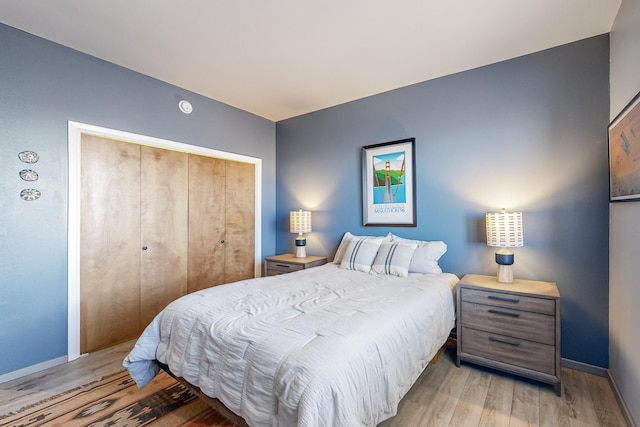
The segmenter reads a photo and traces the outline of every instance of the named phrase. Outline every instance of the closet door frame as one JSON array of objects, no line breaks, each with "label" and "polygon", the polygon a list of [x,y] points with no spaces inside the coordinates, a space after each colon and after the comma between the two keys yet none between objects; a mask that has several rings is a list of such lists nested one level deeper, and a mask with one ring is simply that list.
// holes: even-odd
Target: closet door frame
[{"label": "closet door frame", "polygon": [[144,145],[229,160],[253,164],[255,168],[255,220],[254,273],[255,277],[261,276],[261,210],[262,202],[261,195],[262,159],[183,143],[86,124],[72,121],[68,121],[68,155],[69,159],[68,216],[68,351],[67,358],[69,362],[81,356],[80,350],[80,194],[81,164],[80,160],[81,138],[82,134],[89,134],[112,139],[116,139],[140,145]]}]

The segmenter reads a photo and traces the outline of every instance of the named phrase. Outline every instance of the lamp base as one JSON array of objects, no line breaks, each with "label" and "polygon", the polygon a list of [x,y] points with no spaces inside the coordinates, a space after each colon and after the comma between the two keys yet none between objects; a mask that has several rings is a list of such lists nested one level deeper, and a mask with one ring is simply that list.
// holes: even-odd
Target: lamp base
[{"label": "lamp base", "polygon": [[514,281],[513,272],[511,265],[498,265],[497,277],[497,281],[501,283],[511,283]]},{"label": "lamp base", "polygon": [[296,258],[305,258],[306,256],[306,239],[302,233],[300,233],[298,237],[297,237],[295,241],[296,249]]},{"label": "lamp base", "polygon": [[297,246],[296,249],[296,258],[305,258],[306,256],[306,250],[305,246]]}]

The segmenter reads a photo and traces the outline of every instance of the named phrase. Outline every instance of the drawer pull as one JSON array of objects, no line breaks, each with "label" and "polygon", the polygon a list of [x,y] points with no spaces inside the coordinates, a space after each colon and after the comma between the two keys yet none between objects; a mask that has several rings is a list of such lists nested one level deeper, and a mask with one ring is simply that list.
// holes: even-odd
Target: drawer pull
[{"label": "drawer pull", "polygon": [[276,264],[278,268],[279,267],[285,268],[289,268],[291,267],[290,265],[282,264]]},{"label": "drawer pull", "polygon": [[519,298],[515,297],[510,297],[494,295],[489,295],[488,298],[491,299],[506,302],[519,303]]},{"label": "drawer pull", "polygon": [[514,346],[518,346],[520,345],[520,341],[515,339],[501,338],[499,337],[489,336],[490,341],[502,343]]},{"label": "drawer pull", "polygon": [[508,312],[500,310],[489,309],[488,312],[494,314],[506,316],[516,318],[517,318],[521,315],[518,313]]}]

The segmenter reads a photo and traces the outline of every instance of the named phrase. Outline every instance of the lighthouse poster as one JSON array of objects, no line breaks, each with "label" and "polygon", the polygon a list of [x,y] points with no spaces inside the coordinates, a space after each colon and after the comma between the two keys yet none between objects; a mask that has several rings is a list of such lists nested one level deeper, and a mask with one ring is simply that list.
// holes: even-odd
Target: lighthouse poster
[{"label": "lighthouse poster", "polygon": [[415,138],[413,138],[362,147],[363,148],[363,225],[406,226],[415,226],[415,185],[414,176],[415,162],[414,158]]}]

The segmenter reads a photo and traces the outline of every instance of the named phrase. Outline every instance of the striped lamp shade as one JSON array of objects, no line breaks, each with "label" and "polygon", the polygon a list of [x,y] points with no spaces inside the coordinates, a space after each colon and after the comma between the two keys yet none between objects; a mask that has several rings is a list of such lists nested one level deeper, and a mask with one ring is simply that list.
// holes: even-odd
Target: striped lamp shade
[{"label": "striped lamp shade", "polygon": [[290,212],[290,233],[308,233],[312,231],[311,215],[311,211],[303,211],[302,209]]},{"label": "striped lamp shade", "polygon": [[524,246],[523,229],[522,212],[506,212],[504,208],[498,213],[486,213],[486,225],[487,245],[493,247],[520,247]]}]

